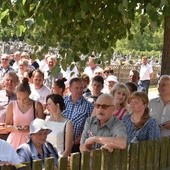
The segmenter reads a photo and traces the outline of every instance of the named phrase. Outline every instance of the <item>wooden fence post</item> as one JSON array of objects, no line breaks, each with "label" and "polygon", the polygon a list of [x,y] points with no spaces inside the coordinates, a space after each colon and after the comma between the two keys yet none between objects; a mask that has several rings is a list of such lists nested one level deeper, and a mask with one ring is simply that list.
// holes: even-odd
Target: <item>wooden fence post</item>
[{"label": "wooden fence post", "polygon": [[100,170],[101,168],[101,164],[102,154],[101,149],[96,149],[98,150],[94,150],[92,151],[92,155],[91,162],[92,160],[91,165],[92,170]]},{"label": "wooden fence post", "polygon": [[121,170],[127,170],[128,166],[128,149],[127,148],[123,150],[121,150],[121,156],[120,154],[121,160]]},{"label": "wooden fence post", "polygon": [[55,162],[53,157],[49,157],[45,159],[45,170],[54,170]]},{"label": "wooden fence post", "polygon": [[168,137],[169,142],[168,151],[167,166],[170,167],[170,137]]},{"label": "wooden fence post", "polygon": [[161,147],[160,160],[160,169],[163,168],[167,167],[168,161],[167,157],[168,159],[168,153],[169,141],[169,137],[163,137],[165,138],[161,138],[161,145],[160,149]]},{"label": "wooden fence post", "polygon": [[83,152],[81,155],[81,170],[89,170],[90,168],[91,161],[90,156],[90,152]]},{"label": "wooden fence post", "polygon": [[32,170],[42,170],[42,160],[33,160],[32,166]]},{"label": "wooden fence post", "polygon": [[143,142],[139,142],[138,145],[138,153],[137,154],[138,156],[137,160],[138,158],[137,162],[138,166],[137,164],[138,168],[138,169],[143,170],[145,170],[146,158],[146,152],[147,148],[146,141],[141,141]]},{"label": "wooden fence post", "polygon": [[129,157],[129,170],[137,170],[138,155],[138,143],[132,143],[130,144]]},{"label": "wooden fence post", "polygon": [[112,169],[117,170],[121,169],[121,158],[120,157],[121,151],[116,149],[111,153],[110,152],[111,156],[110,162]]},{"label": "wooden fence post", "polygon": [[66,170],[69,168],[67,167],[71,165],[68,165],[68,158],[66,157],[61,157],[60,159],[59,157],[58,166],[58,170]]},{"label": "wooden fence post", "polygon": [[148,140],[146,144],[147,144],[146,148],[147,146],[146,155],[146,164],[145,162],[146,165],[145,170],[156,170],[154,169],[153,169],[154,161],[153,163],[154,158],[153,160],[154,156],[154,144],[153,140],[149,140],[149,142]]},{"label": "wooden fence post", "polygon": [[3,166],[1,167],[0,165],[0,170],[15,170],[15,166]]},{"label": "wooden fence post", "polygon": [[70,164],[70,170],[79,170],[80,168],[80,164],[81,158],[80,160],[81,156],[80,158],[80,153],[73,153],[72,155],[71,153]]},{"label": "wooden fence post", "polygon": [[101,170],[111,170],[111,165],[110,156],[110,152],[109,154],[108,150],[104,149],[102,149],[102,163]]},{"label": "wooden fence post", "polygon": [[160,160],[160,139],[156,139],[158,140],[154,140],[154,147],[155,145],[154,150],[154,154],[153,159],[154,157],[154,162],[153,169],[155,170],[159,170]]}]

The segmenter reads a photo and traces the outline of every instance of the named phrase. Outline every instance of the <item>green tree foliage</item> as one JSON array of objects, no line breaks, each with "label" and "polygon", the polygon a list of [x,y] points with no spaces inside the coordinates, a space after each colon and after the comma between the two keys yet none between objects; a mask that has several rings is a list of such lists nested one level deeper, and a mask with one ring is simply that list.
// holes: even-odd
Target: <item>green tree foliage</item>
[{"label": "green tree foliage", "polygon": [[134,21],[131,28],[131,32],[133,35],[133,39],[131,40],[127,39],[129,38],[127,37],[124,39],[118,40],[116,44],[116,50],[122,53],[127,55],[130,54],[133,56],[137,57],[139,55],[141,56],[142,54],[150,57],[153,56],[156,58],[157,58],[161,55],[163,46],[163,29],[162,25],[159,26],[155,28],[155,31],[151,31],[149,27],[145,27],[144,30],[144,32],[141,32],[141,26],[139,23],[141,22],[141,18],[138,16],[137,16]]},{"label": "green tree foliage", "polygon": [[114,47],[118,39],[125,38],[127,34],[129,40],[133,39],[133,30],[131,33],[131,28],[132,24],[135,19],[135,14],[138,13],[140,17],[140,31],[144,32],[147,27],[151,30],[154,30],[158,25],[159,27],[164,16],[170,15],[170,0],[161,0],[159,1],[151,0],[111,0],[50,0],[11,0],[6,1],[0,1],[0,21],[3,28],[10,26],[14,29],[14,33],[18,36],[24,35],[26,41],[36,47],[38,45],[46,45],[45,50],[49,47],[58,47],[64,63],[69,63],[72,61],[80,61],[79,55],[80,53],[87,54],[94,52],[99,53],[102,51],[102,60],[107,56],[111,56]]}]

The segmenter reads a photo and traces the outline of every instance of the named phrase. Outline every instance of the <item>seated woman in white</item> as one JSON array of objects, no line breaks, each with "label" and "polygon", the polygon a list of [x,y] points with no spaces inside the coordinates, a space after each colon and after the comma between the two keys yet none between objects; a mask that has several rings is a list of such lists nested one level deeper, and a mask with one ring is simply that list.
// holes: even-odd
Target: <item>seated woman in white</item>
[{"label": "seated woman in white", "polygon": [[53,131],[48,135],[47,140],[55,146],[58,152],[59,156],[69,156],[71,152],[73,141],[73,125],[71,121],[63,116],[62,112],[65,108],[65,105],[63,97],[57,94],[52,94],[48,95],[46,100],[47,102],[47,108],[50,114],[50,116],[47,116],[47,127]]}]

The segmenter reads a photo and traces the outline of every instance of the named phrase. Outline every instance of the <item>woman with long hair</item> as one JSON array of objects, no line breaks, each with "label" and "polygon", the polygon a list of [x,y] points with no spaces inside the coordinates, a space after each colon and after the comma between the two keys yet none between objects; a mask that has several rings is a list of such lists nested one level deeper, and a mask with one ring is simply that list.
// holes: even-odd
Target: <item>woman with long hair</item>
[{"label": "woman with long hair", "polygon": [[125,84],[121,83],[118,83],[114,85],[110,92],[110,93],[114,98],[114,103],[115,109],[113,113],[115,117],[116,117],[121,120],[126,114],[127,112],[127,100],[129,96],[130,93],[129,90]]},{"label": "woman with long hair", "polygon": [[133,92],[129,98],[129,103],[131,111],[131,114],[124,116],[123,121],[126,127],[128,136],[128,144],[139,141],[151,140],[156,139],[160,137],[160,130],[157,121],[149,116],[149,111],[148,104],[149,100],[147,94],[143,92]]}]

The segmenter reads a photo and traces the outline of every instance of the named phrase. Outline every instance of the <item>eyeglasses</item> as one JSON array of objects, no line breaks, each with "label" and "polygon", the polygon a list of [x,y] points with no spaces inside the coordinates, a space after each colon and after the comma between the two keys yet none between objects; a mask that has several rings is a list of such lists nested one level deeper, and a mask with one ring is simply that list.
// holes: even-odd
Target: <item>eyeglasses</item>
[{"label": "eyeglasses", "polygon": [[8,61],[8,59],[4,58],[0,60],[4,61]]},{"label": "eyeglasses", "polygon": [[110,71],[104,71],[104,73],[110,74],[108,73],[113,73],[113,70],[108,70]]},{"label": "eyeglasses", "polygon": [[113,105],[100,104],[95,103],[94,107],[98,109],[101,107],[103,109],[107,109],[112,106],[115,106]]}]

